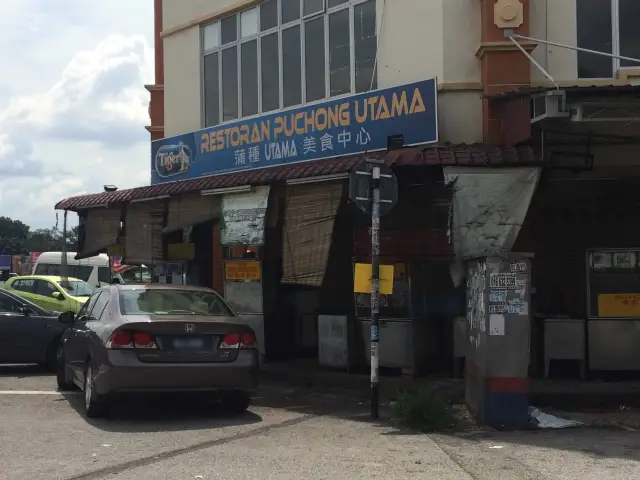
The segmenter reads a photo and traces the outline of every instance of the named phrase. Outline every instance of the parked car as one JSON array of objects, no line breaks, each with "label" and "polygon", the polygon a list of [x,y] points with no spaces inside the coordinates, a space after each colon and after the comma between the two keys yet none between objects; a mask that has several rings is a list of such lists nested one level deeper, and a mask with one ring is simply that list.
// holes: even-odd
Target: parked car
[{"label": "parked car", "polygon": [[97,289],[81,279],[69,277],[31,275],[12,278],[6,281],[3,288],[32,302],[44,309],[60,312],[72,311],[77,313],[90,296]]},{"label": "parked car", "polygon": [[65,332],[58,351],[57,380],[60,390],[68,390],[77,387],[83,390],[86,415],[90,417],[102,416],[119,395],[130,393],[185,391],[200,391],[218,394],[225,405],[238,412],[246,410],[258,381],[258,350],[254,331],[235,314],[221,296],[211,289],[195,286],[163,284],[117,284],[100,288],[89,299],[79,313],[67,312],[60,314],[59,321],[71,327]]},{"label": "parked car", "polygon": [[0,290],[0,363],[36,363],[49,368],[55,368],[56,364],[58,346],[63,333],[67,326],[58,321],[59,313],[46,310],[8,291]]}]

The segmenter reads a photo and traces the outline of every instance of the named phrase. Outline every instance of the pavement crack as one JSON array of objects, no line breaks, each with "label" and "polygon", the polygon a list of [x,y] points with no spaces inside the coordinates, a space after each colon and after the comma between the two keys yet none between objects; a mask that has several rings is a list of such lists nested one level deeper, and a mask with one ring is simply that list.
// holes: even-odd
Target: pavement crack
[{"label": "pavement crack", "polygon": [[65,480],[93,480],[125,472],[129,470],[154,464],[183,455],[240,440],[268,433],[271,431],[296,425],[319,417],[319,415],[304,415],[300,417],[275,424],[261,427],[241,433],[236,434],[226,437],[210,440],[186,447],[168,451],[129,461],[113,466],[105,467],[78,475],[66,478]]}]

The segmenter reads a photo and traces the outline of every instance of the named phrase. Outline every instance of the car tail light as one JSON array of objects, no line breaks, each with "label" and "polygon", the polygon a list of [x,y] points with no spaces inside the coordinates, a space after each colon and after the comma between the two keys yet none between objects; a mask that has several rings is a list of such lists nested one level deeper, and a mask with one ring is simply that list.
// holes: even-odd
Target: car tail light
[{"label": "car tail light", "polygon": [[224,336],[219,347],[222,349],[253,348],[256,348],[256,340],[254,335],[249,333],[231,333]]},{"label": "car tail light", "polygon": [[157,346],[152,338],[149,334],[141,332],[135,332],[117,331],[112,334],[106,346],[110,349],[129,349],[138,348],[142,349],[153,348],[157,348]]},{"label": "car tail light", "polygon": [[241,348],[256,348],[256,339],[254,335],[249,333],[244,333],[241,337]]},{"label": "car tail light", "polygon": [[153,340],[150,335],[146,333],[142,333],[138,332],[133,334],[133,338],[134,342],[136,348],[156,348],[155,342]]}]

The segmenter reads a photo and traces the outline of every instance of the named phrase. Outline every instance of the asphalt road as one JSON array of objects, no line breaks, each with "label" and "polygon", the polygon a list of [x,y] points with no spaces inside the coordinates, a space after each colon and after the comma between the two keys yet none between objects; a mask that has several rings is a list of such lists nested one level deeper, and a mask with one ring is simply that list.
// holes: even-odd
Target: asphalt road
[{"label": "asphalt road", "polygon": [[81,413],[81,396],[56,393],[54,378],[29,367],[0,367],[0,479],[22,480],[147,479],[161,480],[237,478],[242,479],[398,479],[477,480],[636,479],[640,478],[640,434],[619,429],[581,429],[510,433],[479,430],[453,435],[425,435],[402,432],[385,422],[373,423],[368,419],[366,402],[348,393],[265,386],[249,412],[240,416],[230,417],[194,399],[147,399],[118,406],[108,420],[86,420]]}]

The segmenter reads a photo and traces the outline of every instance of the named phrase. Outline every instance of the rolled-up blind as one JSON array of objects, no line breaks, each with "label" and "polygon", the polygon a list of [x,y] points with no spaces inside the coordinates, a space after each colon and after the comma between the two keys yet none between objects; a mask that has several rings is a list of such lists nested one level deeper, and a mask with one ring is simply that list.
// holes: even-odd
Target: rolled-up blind
[{"label": "rolled-up blind", "polygon": [[217,195],[204,196],[197,194],[176,197],[172,197],[169,201],[166,227],[163,229],[163,233],[169,233],[211,220],[220,216],[221,208],[221,196]]},{"label": "rolled-up blind", "polygon": [[127,211],[125,225],[126,232],[125,245],[125,254],[122,263],[132,265],[149,264],[156,260],[162,260],[162,232],[164,220],[164,203],[149,201],[151,202],[132,203],[127,207]]},{"label": "rolled-up blind", "polygon": [[307,285],[312,286],[321,286],[323,280],[332,238],[335,219],[343,194],[343,182],[327,182],[314,184],[292,186],[287,188],[286,204],[284,224],[283,283]]},{"label": "rolled-up blind", "polygon": [[121,222],[121,207],[115,207],[90,209],[81,215],[80,221],[82,233],[78,252],[75,258],[78,259],[87,258],[106,251],[108,247],[117,243],[117,239],[120,232]]}]

